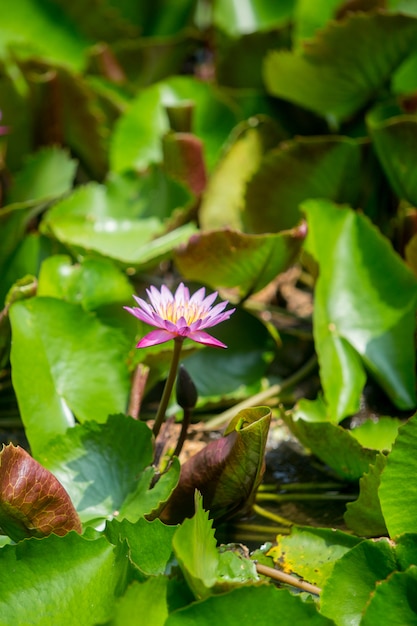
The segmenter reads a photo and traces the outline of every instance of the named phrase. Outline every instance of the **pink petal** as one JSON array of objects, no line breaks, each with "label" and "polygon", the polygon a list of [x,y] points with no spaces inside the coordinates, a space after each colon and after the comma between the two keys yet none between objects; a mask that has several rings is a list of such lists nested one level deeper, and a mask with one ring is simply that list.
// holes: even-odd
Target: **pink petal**
[{"label": "pink petal", "polygon": [[221,342],[207,333],[203,331],[193,331],[187,336],[191,339],[199,343],[210,346],[215,347],[227,348],[227,345]]},{"label": "pink petal", "polygon": [[140,320],[153,326],[156,324],[154,317],[150,315],[146,312],[141,310],[141,309],[135,307],[133,308],[125,306],[123,308]]},{"label": "pink petal", "polygon": [[136,347],[139,348],[144,348],[163,343],[175,338],[174,335],[168,331],[162,330],[154,330],[149,333],[142,338],[139,342]]}]

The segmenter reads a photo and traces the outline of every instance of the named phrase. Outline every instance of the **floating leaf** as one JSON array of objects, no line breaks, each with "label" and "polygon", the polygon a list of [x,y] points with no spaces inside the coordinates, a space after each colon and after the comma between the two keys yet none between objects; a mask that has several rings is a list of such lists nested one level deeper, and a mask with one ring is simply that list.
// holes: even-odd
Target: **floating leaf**
[{"label": "floating leaf", "polygon": [[72,530],[81,533],[81,523],[76,511],[66,491],[56,478],[36,461],[23,449],[10,444],[2,448],[0,455],[0,526],[15,541],[32,536],[41,537],[54,533],[62,536]]},{"label": "floating leaf", "polygon": [[231,592],[210,597],[202,601],[193,603],[187,607],[171,614],[166,621],[165,626],[211,626],[215,623],[224,626],[238,626],[251,623],[260,626],[271,626],[274,622],[287,625],[296,624],[306,624],[313,626],[330,626],[335,623],[318,613],[316,605],[311,602],[304,602],[300,596],[296,596],[285,589],[278,589],[271,585],[264,585],[259,587],[247,586],[233,590]]},{"label": "floating leaf", "polygon": [[199,233],[192,236],[186,245],[182,246],[176,250],[174,257],[175,262],[182,275],[188,280],[193,280],[209,285],[212,289],[225,288],[237,288],[241,299],[260,290],[278,275],[295,262],[303,242],[303,233],[302,228],[276,234],[254,235],[248,235],[234,230],[223,230]]},{"label": "floating leaf", "polygon": [[373,626],[376,624],[388,623],[401,625],[406,624],[411,625],[417,623],[417,604],[415,600],[415,591],[417,583],[417,566],[412,565],[404,572],[395,572],[385,580],[380,582],[377,586],[364,612],[364,616],[360,622],[361,626]]},{"label": "floating leaf", "polygon": [[409,16],[401,15],[355,13],[340,22],[332,21],[311,40],[304,42],[302,51],[293,52],[283,51],[271,51],[265,60],[264,71],[265,80],[268,91],[275,96],[286,99],[321,115],[344,121],[369,103],[378,93],[383,91],[391,75],[414,50],[417,36],[417,20]]},{"label": "floating leaf", "polygon": [[243,219],[251,231],[259,233],[274,232],[293,228],[301,219],[300,203],[310,198],[327,198],[336,202],[346,202],[356,206],[359,186],[361,162],[361,149],[358,141],[345,137],[334,136],[330,137],[301,137],[283,142],[275,149],[268,152],[261,161],[258,169],[247,184],[245,205]]},{"label": "floating leaf", "polygon": [[[334,565],[332,572],[323,589],[321,596],[321,613],[332,619],[340,626],[355,626],[360,624],[363,613],[367,604],[372,597],[379,583],[396,570],[395,553],[388,540],[382,539],[377,542],[369,540],[364,540],[340,558]],[[354,582],[356,592],[352,593],[352,586]]]},{"label": "floating leaf", "polygon": [[230,423],[225,432],[223,437],[210,443],[182,465],[179,483],[173,493],[167,507],[162,511],[161,519],[170,523],[181,521],[185,517],[193,514],[195,489],[199,490],[203,495],[205,508],[210,509],[211,516],[216,519],[229,517],[238,511],[249,509],[256,490],[262,478],[264,467],[264,452],[272,412],[266,406],[240,411]]},{"label": "floating leaf", "polygon": [[116,596],[125,588],[128,563],[123,545],[115,548],[103,537],[94,540],[90,540],[72,532],[63,537],[52,535],[41,540],[33,539],[20,542],[16,545],[4,546],[0,552],[0,611],[2,624],[9,626],[30,623],[36,626],[45,626],[45,624],[64,624],[68,626],[90,625],[106,622],[111,616]]},{"label": "floating leaf", "polygon": [[129,346],[129,341],[121,330],[104,325],[91,313],[85,311],[79,306],[53,298],[38,297],[16,303],[9,309],[13,340],[11,356],[13,382],[26,432],[33,454],[37,453],[53,435],[65,432],[68,427],[74,424],[74,415],[81,421],[92,419],[104,422],[110,412],[124,411],[127,403],[130,379],[125,359]]},{"label": "floating leaf", "polygon": [[274,560],[284,572],[293,573],[311,583],[321,587],[329,576],[336,561],[361,540],[341,531],[330,529],[292,526],[291,535],[278,535],[277,544],[268,551],[268,556],[272,556]]},{"label": "floating leaf", "polygon": [[384,518],[382,513],[380,501],[378,494],[381,478],[381,474],[385,467],[386,463],[386,456],[382,454],[378,454],[375,459],[375,463],[371,463],[367,472],[359,480],[360,492],[356,501],[347,504],[347,508],[344,515],[344,519],[348,527],[359,536],[368,537],[375,537],[384,536],[388,534]]},{"label": "floating leaf", "polygon": [[406,532],[415,532],[415,521],[417,513],[417,503],[413,495],[416,489],[417,463],[416,453],[417,443],[417,416],[413,416],[406,424],[400,427],[397,438],[388,457],[385,469],[382,474],[379,495],[382,511],[388,531],[392,538]]},{"label": "floating leaf", "polygon": [[[154,470],[151,466],[153,455],[152,433],[147,425],[124,415],[112,415],[105,424],[89,422],[70,429],[65,436],[58,437],[49,443],[38,455],[39,461],[54,473],[67,490],[83,522],[98,521],[116,516],[120,519],[127,518],[134,521],[156,509],[161,502],[167,500],[172,490],[171,478],[167,481],[160,480],[152,490],[150,484],[154,475]],[[178,467],[174,466],[172,473],[168,472],[167,476],[174,476],[174,485],[178,478]],[[132,505],[128,506],[130,500]]]},{"label": "floating leaf", "polygon": [[308,235],[305,247],[319,263],[319,276],[315,289],[314,334],[320,366],[320,374],[330,417],[337,422],[358,410],[361,392],[365,382],[365,367],[385,391],[395,405],[401,409],[412,409],[416,404],[414,373],[415,357],[413,342],[417,288],[415,277],[393,250],[389,243],[363,215],[323,200],[312,200],[302,204],[308,220]]}]

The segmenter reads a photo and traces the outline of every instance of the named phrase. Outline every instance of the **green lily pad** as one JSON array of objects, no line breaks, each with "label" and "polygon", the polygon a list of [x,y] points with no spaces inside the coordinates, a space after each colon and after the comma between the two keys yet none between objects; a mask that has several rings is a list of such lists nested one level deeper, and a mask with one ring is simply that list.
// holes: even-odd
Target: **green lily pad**
[{"label": "green lily pad", "polygon": [[415,521],[417,513],[417,505],[414,494],[416,487],[416,474],[414,470],[417,466],[416,450],[417,446],[417,416],[413,416],[406,424],[400,427],[397,438],[388,457],[385,469],[382,474],[379,495],[382,512],[391,538],[406,532],[415,532]]},{"label": "green lily pad", "polygon": [[93,419],[102,422],[106,420],[109,413],[124,411],[127,403],[130,384],[130,379],[125,359],[131,343],[120,329],[107,326],[100,322],[95,315],[74,304],[50,297],[37,297],[14,303],[10,309],[10,318],[13,338],[11,355],[13,381],[26,434],[34,454],[46,444],[48,439],[74,425],[74,414],[80,422]]},{"label": "green lily pad", "polygon": [[415,591],[417,583],[417,565],[412,565],[404,572],[395,572],[385,580],[378,585],[365,610],[364,615],[361,621],[361,626],[373,626],[377,623],[406,624],[410,625],[417,624],[417,604],[415,600]]},{"label": "green lily pad", "polygon": [[265,81],[268,91],[275,96],[283,98],[333,120],[344,120],[350,117],[373,100],[378,92],[382,92],[391,75],[414,50],[417,33],[417,19],[403,15],[392,15],[381,13],[354,13],[341,21],[331,21],[312,39],[304,43],[303,48],[294,52],[282,51],[272,51],[266,58],[264,68]]},{"label": "green lily pad", "polygon": [[170,480],[159,480],[154,488],[150,490],[150,484],[155,472],[151,465],[153,457],[152,432],[146,424],[123,415],[112,415],[105,424],[90,422],[71,428],[66,434],[51,441],[37,456],[40,463],[54,474],[66,489],[83,523],[93,522],[96,524],[102,520],[116,517],[135,521],[158,508],[159,504],[167,499],[177,481],[179,469],[176,464],[165,476]]},{"label": "green lily pad", "polygon": [[347,415],[355,413],[359,408],[360,395],[365,381],[365,368],[382,387],[395,405],[401,409],[410,409],[416,406],[415,385],[415,356],[413,344],[417,295],[417,282],[413,274],[391,247],[389,243],[366,217],[347,208],[339,207],[325,200],[311,200],[302,205],[308,221],[308,235],[305,246],[319,264],[319,276],[315,287],[314,336],[319,358],[321,380],[329,413],[334,421],[339,421]]},{"label": "green lily pad", "polygon": [[369,471],[364,473],[359,482],[360,491],[357,500],[347,504],[344,520],[349,528],[358,535],[364,537],[373,537],[386,536],[388,533],[381,508],[380,500],[378,494],[382,473],[385,467],[387,457],[383,454],[378,454],[375,459],[375,462],[370,464]]},{"label": "green lily pad", "polygon": [[2,623],[6,626],[31,623],[36,626],[45,626],[46,623],[65,624],[71,626],[106,622],[111,616],[116,597],[125,586],[128,563],[123,547],[116,548],[103,537],[93,540],[87,539],[72,531],[64,537],[51,535],[41,540],[33,539],[22,541],[16,545],[4,546],[0,552],[0,610]]}]

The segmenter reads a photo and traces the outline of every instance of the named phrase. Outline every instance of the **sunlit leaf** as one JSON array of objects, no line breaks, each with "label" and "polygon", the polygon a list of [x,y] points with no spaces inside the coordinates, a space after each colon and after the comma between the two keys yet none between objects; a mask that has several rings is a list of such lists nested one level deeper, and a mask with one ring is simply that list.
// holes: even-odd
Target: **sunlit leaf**
[{"label": "sunlit leaf", "polygon": [[388,457],[385,469],[382,474],[379,495],[382,512],[391,538],[406,532],[415,532],[415,520],[417,513],[417,504],[413,494],[416,487],[416,474],[414,470],[417,465],[416,451],[417,443],[417,417],[415,416],[399,429],[397,438]]},{"label": "sunlit leaf", "polygon": [[53,298],[38,297],[16,303],[9,309],[13,336],[11,359],[13,368],[13,382],[26,432],[33,452],[39,451],[51,437],[64,431],[74,424],[74,415],[81,421],[94,419],[101,422],[105,421],[109,413],[124,411],[126,406],[130,381],[125,357],[129,348],[129,341],[121,330],[104,325],[92,313],[84,311],[80,306]]},{"label": "sunlit leaf", "polygon": [[[336,624],[343,626],[350,626],[359,625],[363,613],[368,602],[372,596],[378,583],[396,570],[395,552],[387,540],[382,539],[376,543],[370,540],[362,541],[339,559],[334,565],[332,572],[323,589],[321,596],[321,613],[335,620]],[[355,593],[351,594],[353,581],[355,585]]]},{"label": "sunlit leaf", "polygon": [[283,142],[276,148],[268,152],[261,161],[259,167],[247,185],[243,219],[250,231],[260,233],[273,232],[293,228],[301,218],[300,203],[310,198],[327,198],[336,202],[345,202],[355,205],[357,201],[361,162],[361,148],[358,142],[346,137],[333,136],[331,137],[300,137]]},{"label": "sunlit leaf", "polygon": [[363,447],[365,447],[382,451],[389,451],[398,433],[398,429],[401,425],[402,421],[398,419],[390,417],[381,417],[376,421],[368,419],[358,426],[350,430],[351,434],[356,438]]},{"label": "sunlit leaf", "polygon": [[210,510],[211,517],[216,519],[229,517],[239,511],[249,510],[257,488],[262,478],[264,467],[264,454],[271,416],[271,411],[266,406],[240,411],[230,423],[221,438],[211,442],[182,465],[179,482],[161,516],[162,520],[171,523],[180,522],[184,517],[192,515],[194,510],[194,494],[196,489],[202,493],[205,508]]},{"label": "sunlit leaf", "polygon": [[110,149],[111,169],[117,172],[132,169],[141,170],[153,163],[162,162],[162,147],[161,138],[169,129],[168,117],[164,107],[179,103],[185,100],[195,102],[195,112],[192,130],[203,142],[207,168],[211,170],[230,131],[237,122],[237,118],[225,98],[218,95],[216,89],[207,83],[201,82],[189,77],[173,77],[141,91],[125,114],[121,117],[116,126]]},{"label": "sunlit leaf", "polygon": [[315,289],[314,334],[321,371],[321,379],[330,415],[336,422],[358,410],[361,391],[365,381],[365,367],[385,391],[396,406],[401,409],[413,408],[416,404],[414,374],[414,350],[412,337],[414,336],[417,283],[414,276],[392,249],[389,243],[363,215],[323,200],[312,200],[302,204],[308,220],[308,235],[305,246],[319,263],[319,275]]},{"label": "sunlit leaf", "polygon": [[186,245],[177,249],[174,256],[174,260],[182,275],[188,280],[194,280],[205,284],[214,289],[223,288],[236,288],[241,298],[246,297],[250,294],[259,291],[279,274],[293,264],[297,258],[303,242],[303,229],[296,229],[275,234],[255,235],[248,235],[234,230],[219,230],[199,233],[192,236]]},{"label": "sunlit leaf", "polygon": [[32,536],[41,537],[54,533],[58,535],[64,535],[73,529],[81,533],[81,523],[67,492],[55,477],[35,460],[23,449],[9,444],[0,451],[0,526],[15,541]]},{"label": "sunlit leaf", "polygon": [[277,544],[268,551],[268,556],[272,556],[274,560],[284,572],[293,573],[311,583],[321,587],[329,576],[336,560],[362,540],[341,531],[330,529],[303,527],[293,526],[290,535],[278,535]]},{"label": "sunlit leaf", "polygon": [[415,600],[415,591],[417,583],[417,565],[412,565],[404,572],[395,572],[376,587],[375,592],[365,610],[364,615],[361,621],[361,626],[373,626],[378,623],[405,624],[410,624],[410,626],[417,623],[417,604]]},{"label": "sunlit leaf", "polygon": [[356,13],[339,22],[332,21],[311,40],[304,42],[302,50],[294,52],[280,51],[272,51],[266,59],[264,68],[266,85],[270,93],[307,108],[321,115],[340,120],[348,118],[370,102],[378,92],[382,92],[393,71],[414,51],[417,37],[417,20],[409,16],[378,13],[372,14]]},{"label": "sunlit leaf", "polygon": [[138,622],[138,616],[145,616],[148,624],[154,626],[164,626],[168,617],[167,594],[167,588],[169,584],[169,579],[165,576],[154,576],[141,583],[135,581],[127,590],[123,597],[118,599],[112,620],[108,624],[111,626],[137,626]]},{"label": "sunlit leaf", "polygon": [[284,24],[290,19],[295,2],[292,0],[286,0],[275,6],[267,0],[249,0],[245,6],[244,10],[233,2],[233,0],[224,0],[221,2],[216,2],[214,6],[213,17],[214,24],[235,36],[240,34],[266,30],[275,26]]},{"label": "sunlit leaf", "polygon": [[381,474],[386,464],[386,456],[382,454],[378,454],[375,459],[375,462],[370,464],[369,469],[360,479],[359,483],[360,491],[357,500],[348,504],[344,516],[345,521],[348,527],[359,536],[368,537],[375,537],[387,535],[387,531],[385,521],[382,513],[380,501],[378,494],[381,478]]},{"label": "sunlit leaf", "polygon": [[115,548],[103,537],[93,540],[87,539],[72,531],[64,537],[52,535],[41,540],[33,539],[22,541],[16,545],[3,547],[0,552],[0,610],[2,623],[6,626],[29,623],[39,626],[45,626],[46,623],[63,624],[70,626],[89,625],[106,622],[111,616],[116,596],[124,589],[128,562],[123,547]]},{"label": "sunlit leaf", "polygon": [[[75,427],[62,436],[51,441],[37,456],[40,462],[51,471],[62,483],[68,492],[83,522],[94,520],[129,517],[134,521],[151,512],[163,501],[167,499],[173,488],[169,484],[166,493],[162,493],[161,487],[150,490],[150,484],[154,475],[154,469],[150,467],[153,456],[152,434],[147,425],[124,415],[114,415],[104,424],[89,422]],[[136,515],[128,516],[129,508],[124,515],[121,511],[127,500],[133,496],[136,501]]]}]

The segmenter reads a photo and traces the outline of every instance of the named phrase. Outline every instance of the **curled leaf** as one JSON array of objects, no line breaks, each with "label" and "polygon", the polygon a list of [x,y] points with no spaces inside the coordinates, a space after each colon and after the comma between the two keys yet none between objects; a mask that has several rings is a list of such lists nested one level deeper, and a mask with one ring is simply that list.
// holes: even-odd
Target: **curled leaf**
[{"label": "curled leaf", "polygon": [[46,469],[36,461],[21,447],[10,444],[4,447],[0,453],[0,525],[4,532],[16,541],[29,537],[42,537],[53,533],[62,536],[72,530],[82,533],[81,522],[68,494],[58,480]]},{"label": "curled leaf", "polygon": [[223,437],[210,443],[202,450],[191,458],[182,466],[179,482],[160,517],[165,523],[179,523],[186,517],[191,517],[194,512],[194,495],[196,488],[203,495],[204,507],[210,510],[210,516],[216,520],[226,519],[250,507],[254,495],[263,475],[265,446],[272,412],[266,407],[256,407],[239,412],[228,426]]}]

